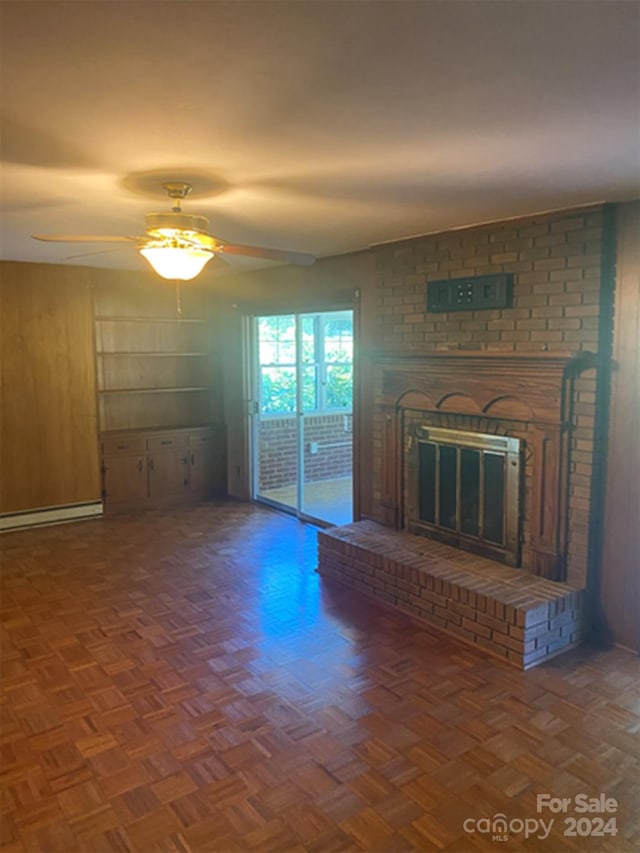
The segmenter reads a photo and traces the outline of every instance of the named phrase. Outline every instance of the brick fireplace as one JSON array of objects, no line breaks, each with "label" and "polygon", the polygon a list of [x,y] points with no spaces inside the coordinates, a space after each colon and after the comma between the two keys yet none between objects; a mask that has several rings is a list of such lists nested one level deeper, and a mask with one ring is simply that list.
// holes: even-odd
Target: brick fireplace
[{"label": "brick fireplace", "polygon": [[[434,354],[377,360],[376,369],[376,411],[381,433],[380,495],[396,533],[364,521],[319,534],[319,571],[417,614],[426,620],[523,667],[534,665],[580,641],[583,629],[583,597],[580,590],[561,582],[566,579],[568,504],[571,464],[570,430],[576,377],[592,364],[592,357],[486,353]],[[475,522],[463,519],[459,498],[465,449],[477,454],[478,488]],[[431,491],[431,467],[438,468],[433,503],[426,499],[417,511],[421,485]],[[433,448],[433,461],[421,465],[415,442]],[[485,509],[483,503],[491,498],[494,505]],[[456,547],[434,545],[433,539]],[[498,562],[511,564],[515,568],[499,567]],[[517,467],[517,480],[509,470]],[[468,558],[465,551],[482,556]]]},{"label": "brick fireplace", "polygon": [[[580,641],[584,627],[584,597],[587,584],[588,523],[593,452],[594,387],[602,246],[602,208],[594,207],[419,238],[377,248],[376,333],[361,361],[372,451],[371,498],[364,521],[320,534],[319,571],[400,608],[524,668],[532,666]],[[473,524],[487,525],[484,509],[474,508],[476,521],[462,520],[463,512],[451,484],[433,500],[452,502],[446,524],[440,524],[428,500],[417,511],[415,485],[420,464],[429,477],[429,453],[442,464],[442,451],[424,450],[421,463],[415,443],[457,445],[451,435],[495,437],[496,445],[511,439],[521,467],[517,488],[509,484],[505,512],[516,513],[516,547],[509,552],[502,540],[515,534],[497,529],[482,543]],[[425,284],[433,279],[510,272],[514,280],[512,304],[499,310],[430,314],[425,303]],[[478,468],[475,502],[501,500],[484,486],[505,465],[492,454],[479,460],[455,451],[458,489],[463,465]]]},{"label": "brick fireplace", "polygon": [[571,459],[571,423],[576,377],[594,364],[591,355],[513,354],[480,352],[453,354],[436,353],[379,360],[376,366],[376,407],[381,435],[380,505],[387,511],[387,521],[397,528],[417,530],[419,526],[412,522],[412,484],[417,476],[413,448],[420,431],[446,429],[449,436],[495,436],[518,441],[518,456],[522,458],[522,481],[516,493],[512,488],[504,505],[504,520],[515,511],[519,517],[520,542],[507,559],[500,556],[499,548],[490,549],[475,536],[467,536],[463,543],[453,530],[450,536],[427,530],[422,532],[550,579],[563,582],[567,577],[567,538]]}]

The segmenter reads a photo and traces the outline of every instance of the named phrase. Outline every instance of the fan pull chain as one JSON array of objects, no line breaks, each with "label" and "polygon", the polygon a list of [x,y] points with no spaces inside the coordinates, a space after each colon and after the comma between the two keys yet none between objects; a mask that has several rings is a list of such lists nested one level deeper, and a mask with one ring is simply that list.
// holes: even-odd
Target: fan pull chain
[{"label": "fan pull chain", "polygon": [[182,316],[181,289],[180,282],[176,280],[176,308],[177,316],[180,317]]}]

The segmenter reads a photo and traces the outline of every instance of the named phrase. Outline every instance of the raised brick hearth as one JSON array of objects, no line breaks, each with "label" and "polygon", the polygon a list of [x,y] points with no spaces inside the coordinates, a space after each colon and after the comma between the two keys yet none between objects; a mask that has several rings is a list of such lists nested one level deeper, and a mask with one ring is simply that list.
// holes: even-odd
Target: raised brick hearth
[{"label": "raised brick hearth", "polygon": [[383,601],[523,669],[532,667],[579,643],[583,633],[584,592],[566,584],[550,581],[429,539],[366,520],[318,532],[318,572],[325,577],[337,580],[370,596]]}]

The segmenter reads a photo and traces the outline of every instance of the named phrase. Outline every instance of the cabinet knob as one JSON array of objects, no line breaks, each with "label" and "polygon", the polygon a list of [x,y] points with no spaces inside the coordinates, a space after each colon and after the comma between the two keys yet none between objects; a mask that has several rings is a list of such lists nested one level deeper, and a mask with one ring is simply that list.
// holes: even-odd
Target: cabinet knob
[{"label": "cabinet knob", "polygon": [[139,472],[142,472],[143,470],[143,461],[141,460],[139,460],[138,464],[138,468]]}]

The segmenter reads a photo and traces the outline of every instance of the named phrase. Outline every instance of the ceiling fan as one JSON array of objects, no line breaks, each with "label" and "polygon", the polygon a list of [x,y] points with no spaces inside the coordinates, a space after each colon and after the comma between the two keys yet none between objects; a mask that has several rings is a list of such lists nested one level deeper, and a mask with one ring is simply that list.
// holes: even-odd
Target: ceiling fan
[{"label": "ceiling fan", "polygon": [[316,260],[313,255],[291,251],[227,243],[223,240],[208,233],[209,222],[205,216],[182,213],[181,203],[192,189],[190,184],[182,182],[168,182],[161,185],[174,204],[170,213],[150,213],[145,216],[145,236],[115,236],[36,234],[32,238],[44,241],[79,243],[132,243],[161,277],[176,280],[190,280],[196,277],[215,255],[235,255],[302,265],[310,265]]}]

